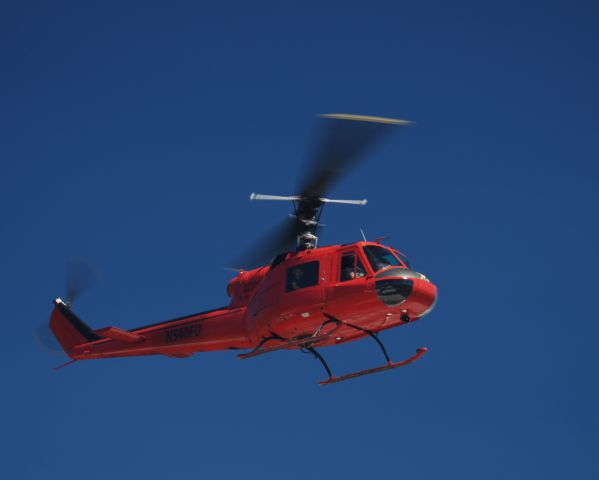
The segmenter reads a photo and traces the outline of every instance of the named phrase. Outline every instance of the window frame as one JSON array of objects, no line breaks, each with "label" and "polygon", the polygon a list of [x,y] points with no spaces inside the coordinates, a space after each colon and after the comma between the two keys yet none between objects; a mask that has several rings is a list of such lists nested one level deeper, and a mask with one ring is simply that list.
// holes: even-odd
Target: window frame
[{"label": "window frame", "polygon": [[390,248],[390,249],[393,253],[399,260],[404,267],[408,269],[411,269],[411,263],[407,255],[404,254],[398,250]]},{"label": "window frame", "polygon": [[[287,267],[285,274],[285,293],[291,293],[304,290],[310,288],[320,285],[320,279],[321,265],[319,260],[311,260],[307,262],[298,263]],[[316,264],[316,271],[315,282],[308,285],[302,286],[297,287],[299,288],[291,288],[291,284],[292,284],[290,275],[292,271],[311,264]]]},{"label": "window frame", "polygon": [[[368,265],[373,272],[375,274],[379,272],[388,268],[407,268],[403,261],[401,259],[395,252],[392,248],[382,245],[376,245],[368,244],[362,246],[363,253],[366,258]],[[389,265],[385,267],[379,269],[375,271],[375,269],[371,262],[366,249],[368,248],[380,248],[386,250],[391,256],[393,258],[400,264],[396,265]]]},{"label": "window frame", "polygon": [[[338,267],[337,271],[338,273],[338,283],[344,283],[360,279],[365,277],[368,275],[368,271],[364,265],[364,263],[359,253],[359,249],[353,249],[340,252]],[[350,278],[344,279],[342,277],[344,269],[343,266],[343,261],[344,257],[349,257],[353,255],[353,266],[354,278]],[[357,275],[357,269],[358,263],[359,263],[363,272],[363,275],[359,277]]]},{"label": "window frame", "polygon": [[[364,269],[364,276],[359,278],[369,278],[373,276],[373,272],[361,247],[355,245],[351,245],[337,251],[337,255],[331,264],[334,268],[334,273],[332,277],[334,279],[334,283],[339,284],[344,284],[352,280],[341,281],[341,265],[342,257],[351,253],[353,253],[361,263]],[[355,281],[359,279],[351,279]]]}]

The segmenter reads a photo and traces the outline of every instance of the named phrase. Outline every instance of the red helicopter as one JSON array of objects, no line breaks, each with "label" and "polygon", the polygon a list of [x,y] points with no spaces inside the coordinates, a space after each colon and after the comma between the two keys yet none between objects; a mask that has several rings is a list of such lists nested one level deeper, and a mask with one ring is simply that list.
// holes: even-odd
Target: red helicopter
[{"label": "red helicopter", "polygon": [[[67,300],[55,299],[49,327],[71,361],[58,368],[80,360],[160,354],[172,357],[189,357],[198,352],[247,349],[251,351],[237,355],[243,359],[280,350],[298,350],[309,353],[321,361],[329,377],[319,384],[324,385],[406,365],[418,359],[427,351],[420,347],[410,359],[392,362],[377,334],[381,331],[416,321],[433,310],[437,296],[437,287],[422,274],[411,269],[407,257],[397,250],[377,242],[361,241],[348,244],[319,247],[317,233],[323,208],[327,204],[365,205],[367,200],[334,200],[324,196],[335,180],[355,162],[358,156],[393,130],[410,122],[378,117],[342,114],[321,115],[324,127],[309,173],[296,196],[251,195],[250,200],[276,200],[292,202],[295,213],[272,234],[238,261],[248,270],[240,269],[237,276],[228,283],[227,292],[231,300],[228,306],[129,330],[113,326],[92,329],[74,313],[70,305],[85,287],[71,283],[67,285]],[[384,365],[338,376],[334,375],[318,349],[360,339],[370,336],[379,346],[385,358]]]}]

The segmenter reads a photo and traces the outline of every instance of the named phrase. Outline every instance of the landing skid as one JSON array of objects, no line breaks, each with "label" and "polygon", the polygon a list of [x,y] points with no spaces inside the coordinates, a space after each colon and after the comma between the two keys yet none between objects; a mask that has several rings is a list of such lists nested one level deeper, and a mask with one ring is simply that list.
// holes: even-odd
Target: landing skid
[{"label": "landing skid", "polygon": [[392,369],[410,364],[418,359],[426,353],[427,347],[417,348],[415,355],[405,360],[398,362],[393,362],[389,361],[387,365],[363,370],[339,376],[330,375],[329,379],[319,382],[320,385],[326,385],[343,381],[358,377]]},{"label": "landing skid", "polygon": [[[322,364],[329,376],[327,380],[320,381],[319,385],[326,385],[343,381],[383,371],[392,369],[410,364],[417,360],[427,352],[427,347],[417,348],[415,355],[405,360],[397,362],[392,362],[382,342],[379,338],[377,333],[371,331],[355,325],[345,322],[342,324],[365,333],[375,340],[382,352],[387,362],[386,365],[381,366],[350,373],[340,376],[334,376],[331,370],[322,356],[313,347],[305,348],[304,351],[308,352],[315,356]],[[330,315],[326,316],[332,321],[339,321]]]}]

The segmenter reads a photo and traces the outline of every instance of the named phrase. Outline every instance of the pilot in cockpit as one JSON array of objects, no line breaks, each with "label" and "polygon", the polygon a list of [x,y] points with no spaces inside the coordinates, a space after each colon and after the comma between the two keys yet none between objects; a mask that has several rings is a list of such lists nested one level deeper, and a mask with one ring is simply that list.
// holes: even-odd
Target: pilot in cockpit
[{"label": "pilot in cockpit", "polygon": [[346,255],[342,257],[341,273],[340,278],[341,281],[346,281],[355,279],[363,277],[365,275],[365,271],[359,259],[356,259],[355,255],[351,254],[352,255]]}]

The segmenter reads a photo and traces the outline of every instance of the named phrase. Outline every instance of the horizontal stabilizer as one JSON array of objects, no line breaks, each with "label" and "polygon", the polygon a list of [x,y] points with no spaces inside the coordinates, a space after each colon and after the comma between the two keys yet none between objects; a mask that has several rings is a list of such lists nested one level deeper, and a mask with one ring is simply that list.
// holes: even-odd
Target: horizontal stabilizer
[{"label": "horizontal stabilizer", "polygon": [[120,341],[128,343],[138,343],[146,339],[141,335],[118,328],[119,327],[110,326],[95,331],[94,333],[99,336],[108,338],[113,340]]}]

